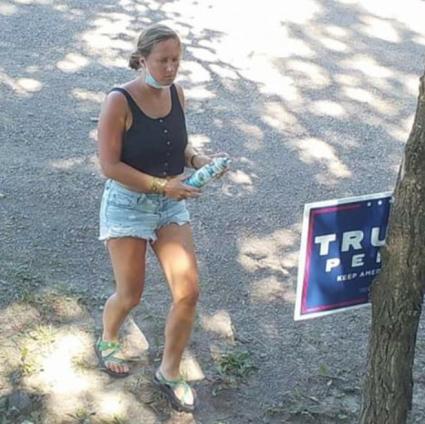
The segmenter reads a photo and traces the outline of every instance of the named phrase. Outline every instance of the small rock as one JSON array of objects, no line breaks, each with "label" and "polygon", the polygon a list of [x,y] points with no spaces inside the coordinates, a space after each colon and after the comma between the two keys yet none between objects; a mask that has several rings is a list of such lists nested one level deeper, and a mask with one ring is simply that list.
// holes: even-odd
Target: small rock
[{"label": "small rock", "polygon": [[20,414],[26,414],[30,412],[32,408],[32,402],[29,396],[24,392],[23,392],[18,391],[13,393],[9,396],[8,403],[9,410],[16,411]]},{"label": "small rock", "polygon": [[1,193],[0,194],[0,199],[7,197],[6,196],[5,194]]}]

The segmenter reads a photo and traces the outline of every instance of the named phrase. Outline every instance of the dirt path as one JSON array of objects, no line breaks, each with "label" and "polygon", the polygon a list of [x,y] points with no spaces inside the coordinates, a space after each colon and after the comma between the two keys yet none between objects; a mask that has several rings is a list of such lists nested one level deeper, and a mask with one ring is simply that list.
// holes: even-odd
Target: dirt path
[{"label": "dirt path", "polygon": [[[76,0],[60,3],[47,0],[0,2],[0,231],[0,423],[131,423],[226,424],[267,423],[355,423],[360,403],[360,387],[366,361],[369,308],[298,324],[292,320],[303,203],[391,190],[415,108],[417,79],[421,72],[425,31],[415,16],[423,16],[423,1],[412,1],[399,10],[371,1],[299,1],[297,8],[269,0],[261,8],[250,2],[135,1],[109,2]],[[95,157],[95,121],[105,92],[134,75],[124,65],[135,36],[146,23],[166,19],[183,35],[186,47],[180,79],[189,101],[187,120],[193,143],[209,152],[226,150],[234,159],[235,169],[225,180],[208,188],[202,198],[190,204],[200,266],[202,294],[192,341],[183,368],[198,390],[201,407],[195,415],[174,413],[150,382],[159,360],[163,341],[162,333],[169,297],[161,272],[150,254],[146,291],[126,328],[125,339],[133,361],[131,377],[118,382],[98,372],[92,346],[99,328],[102,304],[114,288],[105,248],[97,240],[97,214],[103,182]],[[415,368],[415,397],[411,423],[425,422],[425,331],[422,319]]]}]

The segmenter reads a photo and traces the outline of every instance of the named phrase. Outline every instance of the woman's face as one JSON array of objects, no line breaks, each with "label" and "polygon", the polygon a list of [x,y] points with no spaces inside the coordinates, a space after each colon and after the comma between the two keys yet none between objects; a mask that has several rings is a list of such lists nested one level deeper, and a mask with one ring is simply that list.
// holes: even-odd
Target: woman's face
[{"label": "woman's face", "polygon": [[152,76],[162,85],[168,85],[172,83],[176,77],[180,62],[181,54],[181,48],[178,40],[171,38],[170,39],[157,43],[152,49],[151,53],[147,57],[142,59],[147,66]]}]

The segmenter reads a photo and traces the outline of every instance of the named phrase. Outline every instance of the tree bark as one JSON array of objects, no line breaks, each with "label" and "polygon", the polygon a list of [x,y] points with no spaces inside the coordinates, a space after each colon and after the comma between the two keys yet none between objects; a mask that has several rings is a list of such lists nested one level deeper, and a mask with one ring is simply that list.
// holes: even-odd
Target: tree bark
[{"label": "tree bark", "polygon": [[394,201],[390,215],[386,243],[381,250],[383,269],[373,284],[371,291],[372,313],[372,322],[370,331],[367,370],[364,387],[360,424],[402,424],[406,422],[408,413],[411,408],[413,383],[412,371],[414,359],[417,330],[421,312],[425,287],[425,74],[420,80],[418,103],[413,127],[407,142],[394,193]]}]

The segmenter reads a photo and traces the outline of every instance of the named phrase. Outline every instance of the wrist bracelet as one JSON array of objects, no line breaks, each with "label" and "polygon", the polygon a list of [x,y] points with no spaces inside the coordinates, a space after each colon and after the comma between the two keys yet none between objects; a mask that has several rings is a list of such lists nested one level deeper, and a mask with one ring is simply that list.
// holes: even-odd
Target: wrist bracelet
[{"label": "wrist bracelet", "polygon": [[158,178],[156,177],[152,177],[152,179],[150,187],[150,192],[156,194],[163,194],[164,192],[165,187],[168,181],[165,179]]}]

